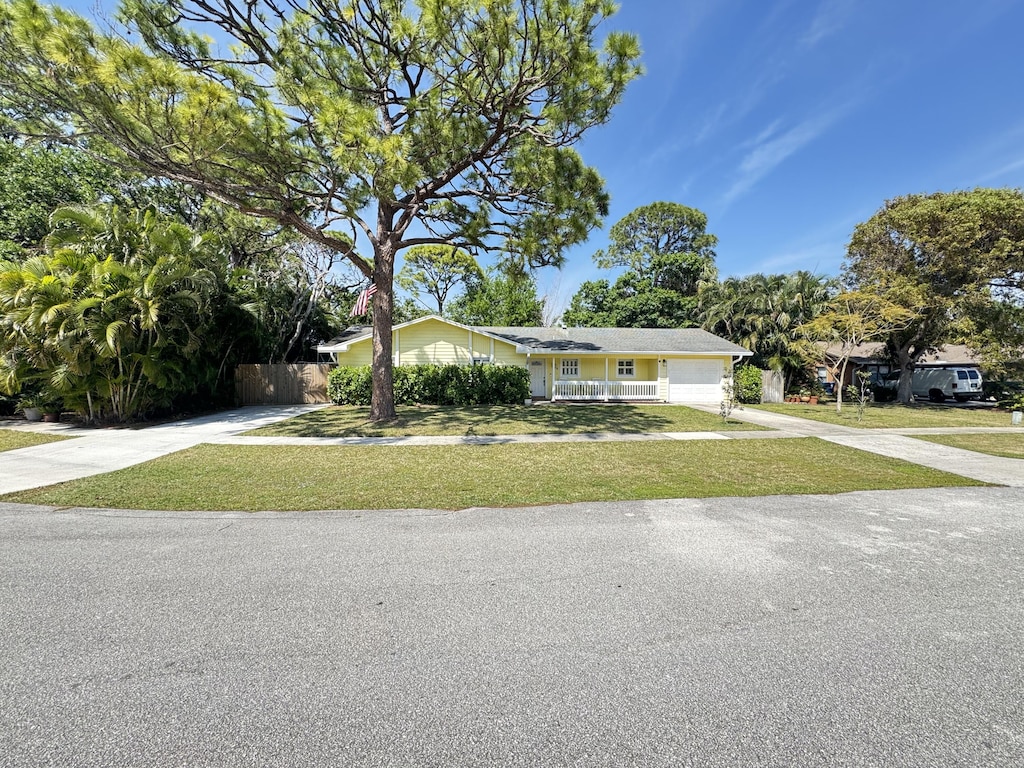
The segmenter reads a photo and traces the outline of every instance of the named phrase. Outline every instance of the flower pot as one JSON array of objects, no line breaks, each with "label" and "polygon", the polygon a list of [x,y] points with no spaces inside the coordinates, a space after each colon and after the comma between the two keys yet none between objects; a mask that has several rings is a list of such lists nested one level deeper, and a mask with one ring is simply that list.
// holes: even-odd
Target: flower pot
[{"label": "flower pot", "polygon": [[800,398],[800,402],[803,403],[809,403],[811,399],[809,396],[801,396]]},{"label": "flower pot", "polygon": [[810,396],[809,399],[809,404],[813,405],[817,405],[818,403],[818,397],[816,396]]},{"label": "flower pot", "polygon": [[23,408],[24,415],[27,421],[34,422],[40,421],[42,418],[42,413],[39,408],[29,407]]}]

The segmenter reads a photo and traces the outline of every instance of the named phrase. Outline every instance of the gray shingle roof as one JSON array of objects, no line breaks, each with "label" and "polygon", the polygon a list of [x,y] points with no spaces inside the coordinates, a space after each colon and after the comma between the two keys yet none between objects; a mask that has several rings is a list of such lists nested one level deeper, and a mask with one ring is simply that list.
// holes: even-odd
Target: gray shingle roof
[{"label": "gray shingle roof", "polygon": [[752,353],[742,347],[701,329],[577,328],[535,327],[494,327],[480,326],[477,330],[507,339],[521,346],[539,352],[612,353],[653,353],[726,354],[746,357]]}]

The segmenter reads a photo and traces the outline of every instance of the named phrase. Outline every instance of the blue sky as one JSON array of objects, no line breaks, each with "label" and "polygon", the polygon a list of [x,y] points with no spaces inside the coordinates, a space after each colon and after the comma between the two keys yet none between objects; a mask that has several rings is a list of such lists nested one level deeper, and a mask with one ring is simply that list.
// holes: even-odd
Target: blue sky
[{"label": "blue sky", "polygon": [[560,276],[551,272],[540,275],[542,287],[566,303],[581,281],[606,276],[592,264],[591,255],[606,242],[607,228],[634,208],[660,199],[683,203],[708,213],[708,230],[719,237],[718,264],[721,276],[806,269],[821,274],[839,274],[847,240],[856,224],[869,218],[887,199],[904,194],[992,186],[1024,187],[1024,42],[1024,4],[1016,0],[794,0],[778,2],[743,0],[625,0],[609,27],[639,34],[647,74],[633,84],[609,123],[588,134],[578,149],[603,175],[613,199],[605,230],[595,232],[586,246],[574,249]]}]

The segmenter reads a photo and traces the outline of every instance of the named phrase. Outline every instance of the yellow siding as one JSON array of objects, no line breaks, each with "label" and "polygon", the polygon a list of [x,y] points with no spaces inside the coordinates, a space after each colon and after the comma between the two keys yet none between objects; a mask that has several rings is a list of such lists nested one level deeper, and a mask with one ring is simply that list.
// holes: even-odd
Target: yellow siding
[{"label": "yellow siding", "polygon": [[[428,364],[450,364],[469,365],[474,355],[478,358],[491,355],[492,346],[490,337],[436,320],[427,320],[393,331],[393,350],[400,365]],[[338,365],[351,366],[371,365],[372,357],[372,341],[368,338],[351,345],[349,351],[336,354]],[[526,355],[516,353],[514,344],[494,339],[493,350],[495,362],[501,364],[526,366]]]},{"label": "yellow siding", "polygon": [[[607,372],[608,380],[639,381],[654,381],[658,379],[658,358],[615,357],[584,356],[576,357],[567,356],[554,358],[555,364],[555,375],[557,379],[562,379],[561,366],[563,359],[578,359],[580,372],[578,377],[570,377],[582,380],[595,380],[604,381]],[[619,359],[632,359],[634,363],[635,375],[631,377],[625,376],[621,377],[617,375]],[[546,362],[547,370],[551,371],[551,358],[547,358]]]},{"label": "yellow siding", "polygon": [[498,364],[522,366],[526,367],[527,359],[525,354],[517,353],[513,344],[495,340],[494,345],[494,362]]},{"label": "yellow siding", "polygon": [[361,366],[370,365],[372,361],[372,344],[369,339],[364,342],[361,342],[350,347],[349,351],[336,353],[336,359],[339,366]]}]

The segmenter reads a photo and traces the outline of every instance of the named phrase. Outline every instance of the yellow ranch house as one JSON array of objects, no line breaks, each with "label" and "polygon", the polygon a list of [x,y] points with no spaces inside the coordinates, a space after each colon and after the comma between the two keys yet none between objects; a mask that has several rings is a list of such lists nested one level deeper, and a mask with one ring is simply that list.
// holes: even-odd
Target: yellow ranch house
[{"label": "yellow ranch house", "polygon": [[[394,365],[437,364],[470,365],[488,363],[526,367],[530,373],[532,398],[556,401],[637,401],[683,403],[716,403],[721,400],[723,384],[738,361],[752,354],[748,350],[701,329],[572,328],[467,326],[432,314],[392,328]],[[354,327],[317,350],[344,367],[370,365],[372,333],[370,327]]]}]

